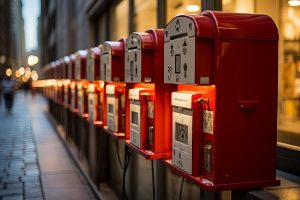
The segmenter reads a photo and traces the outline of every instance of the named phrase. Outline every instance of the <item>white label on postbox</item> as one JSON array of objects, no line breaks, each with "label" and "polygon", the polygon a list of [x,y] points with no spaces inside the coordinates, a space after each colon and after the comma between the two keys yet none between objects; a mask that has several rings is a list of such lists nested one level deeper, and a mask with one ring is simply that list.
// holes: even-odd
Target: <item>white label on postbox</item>
[{"label": "white label on postbox", "polygon": [[94,96],[97,96],[95,92],[95,85],[93,84],[89,84],[87,89],[88,95],[88,107],[89,117],[90,121],[94,121],[95,117],[94,111],[96,102],[94,98],[96,97]]},{"label": "white label on postbox", "polygon": [[195,25],[192,19],[184,16],[180,16],[173,19],[167,26],[165,30],[164,47],[164,82],[168,83],[183,84],[181,83],[195,84],[195,44]]},{"label": "white label on postbox", "polygon": [[101,80],[108,82],[112,81],[112,49],[110,44],[115,45],[113,44],[118,42],[114,42],[110,41],[109,43],[105,43],[102,45],[102,49],[101,66]]},{"label": "white label on postbox", "polygon": [[92,123],[94,121],[96,116],[95,115],[94,108],[95,110],[96,106],[97,94],[93,93],[89,93],[88,95],[88,99],[89,113],[89,118]]},{"label": "white label on postbox", "polygon": [[88,54],[87,61],[87,70],[88,80],[90,81],[94,81],[94,58],[93,53],[90,49]]},{"label": "white label on postbox", "polygon": [[67,106],[68,106],[68,89],[66,86],[64,89],[64,105]]},{"label": "white label on postbox", "polygon": [[179,109],[177,107],[173,107],[172,118],[172,143],[173,147],[172,156],[172,163],[175,165],[188,173],[192,174],[192,134],[193,120],[192,115],[193,117],[193,111],[190,109],[183,108]]},{"label": "white label on postbox", "polygon": [[71,60],[68,64],[68,71],[67,78],[71,80],[72,78],[72,63]]},{"label": "white label on postbox", "polygon": [[87,91],[89,93],[94,93],[95,91],[95,85],[90,83],[88,86]]},{"label": "white label on postbox", "polygon": [[141,40],[140,36],[135,33],[132,33],[128,38],[126,41],[125,58],[125,82],[137,83],[142,82],[142,78],[141,77],[142,73],[142,69],[141,62],[142,64],[141,58],[142,60]]},{"label": "white label on postbox", "polygon": [[109,85],[106,85],[107,103],[107,123],[108,129],[112,130],[112,131],[116,132],[118,127],[118,111],[119,107],[118,98],[115,97],[115,85],[107,84]]},{"label": "white label on postbox", "polygon": [[81,78],[81,63],[79,55],[77,57],[76,55],[75,64],[75,78],[76,80],[80,80]]},{"label": "white label on postbox", "polygon": [[106,84],[106,94],[115,94],[115,85],[108,84],[107,86]]},{"label": "white label on postbox", "polygon": [[112,81],[111,74],[111,54],[104,54],[103,56],[102,54],[101,61],[101,78],[102,76],[101,80],[108,81],[106,82]]},{"label": "white label on postbox", "polygon": [[209,110],[204,110],[203,113],[203,132],[211,134],[213,134],[213,111]]},{"label": "white label on postbox", "polygon": [[108,96],[107,97],[107,125],[109,130],[116,132],[118,127],[118,111],[119,107],[118,103],[118,99],[111,95],[110,95]]},{"label": "white label on postbox", "polygon": [[140,90],[144,90],[141,88],[132,88],[134,89],[129,89],[129,99],[134,100],[139,100],[139,98]]},{"label": "white label on postbox", "polygon": [[172,106],[175,106],[185,108],[191,109],[192,107],[192,96],[195,94],[199,94],[196,92],[187,92],[181,91],[183,92],[172,92],[171,102]]},{"label": "white label on postbox", "polygon": [[130,142],[134,144],[136,146],[140,148],[141,146],[140,128],[141,118],[141,112],[140,101],[138,100],[131,100],[130,103]]},{"label": "white label on postbox", "polygon": [[141,64],[141,50],[135,49],[134,50],[130,50],[127,52],[125,52],[125,82],[136,83],[142,82],[141,73],[142,73]]},{"label": "white label on postbox", "polygon": [[84,103],[83,90],[78,90],[78,113],[81,114],[85,114],[83,113],[84,111]]}]

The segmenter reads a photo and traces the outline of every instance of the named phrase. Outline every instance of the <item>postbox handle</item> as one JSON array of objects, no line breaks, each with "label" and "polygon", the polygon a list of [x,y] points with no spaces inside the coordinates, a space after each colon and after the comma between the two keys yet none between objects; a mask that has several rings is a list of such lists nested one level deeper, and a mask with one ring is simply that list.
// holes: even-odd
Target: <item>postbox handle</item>
[{"label": "postbox handle", "polygon": [[240,109],[245,110],[253,110],[258,108],[259,106],[259,101],[239,101],[239,105]]}]

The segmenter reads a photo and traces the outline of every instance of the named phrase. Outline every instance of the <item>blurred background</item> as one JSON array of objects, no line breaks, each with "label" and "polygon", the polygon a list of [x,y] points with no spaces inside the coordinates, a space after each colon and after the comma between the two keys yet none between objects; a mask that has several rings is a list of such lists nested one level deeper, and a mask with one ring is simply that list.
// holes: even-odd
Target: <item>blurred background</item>
[{"label": "blurred background", "polygon": [[11,76],[22,84],[38,79],[38,70],[51,61],[61,58],[74,52],[79,49],[85,49],[92,46],[96,46],[107,40],[117,40],[122,37],[127,37],[132,31],[144,31],[152,27],[163,28],[175,16],[179,14],[199,14],[203,9],[219,10],[230,12],[241,12],[266,14],[272,17],[278,28],[280,37],[279,46],[279,83],[278,88],[279,92],[278,117],[278,141],[282,143],[300,147],[300,0],[294,0],[167,0],[50,0],[0,0],[0,76],[1,80],[5,75]]}]

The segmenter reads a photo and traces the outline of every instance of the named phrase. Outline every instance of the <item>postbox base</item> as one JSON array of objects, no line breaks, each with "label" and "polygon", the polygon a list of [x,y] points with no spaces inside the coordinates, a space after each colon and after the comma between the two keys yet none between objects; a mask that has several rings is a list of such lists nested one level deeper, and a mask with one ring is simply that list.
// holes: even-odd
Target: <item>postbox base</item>
[{"label": "postbox base", "polygon": [[126,146],[127,146],[134,151],[138,153],[144,157],[145,157],[145,159],[153,160],[158,159],[169,159],[171,156],[171,152],[169,153],[155,153],[149,150],[141,149],[131,143],[130,144],[130,140],[125,140],[125,142]]},{"label": "postbox base", "polygon": [[103,126],[103,122],[101,121],[94,121],[93,123],[96,128],[102,128]]},{"label": "postbox base", "polygon": [[219,184],[215,184],[209,180],[205,179],[204,177],[198,176],[193,176],[189,174],[172,164],[172,160],[170,159],[171,160],[166,160],[164,161],[165,165],[169,168],[175,173],[183,177],[192,182],[198,186],[203,190],[213,192],[217,192],[229,190],[235,190],[246,189],[257,188],[273,186],[279,186],[280,184],[280,180],[265,180],[259,181],[245,182],[233,183]]},{"label": "postbox base", "polygon": [[64,108],[67,109],[71,109],[71,106],[69,105],[64,105]]},{"label": "postbox base", "polygon": [[78,113],[78,109],[71,109],[72,113],[76,113],[77,114]]},{"label": "postbox base", "polygon": [[107,126],[103,126],[104,131],[109,134],[115,138],[120,139],[125,139],[125,133],[120,133],[114,132],[109,129],[108,128]]}]

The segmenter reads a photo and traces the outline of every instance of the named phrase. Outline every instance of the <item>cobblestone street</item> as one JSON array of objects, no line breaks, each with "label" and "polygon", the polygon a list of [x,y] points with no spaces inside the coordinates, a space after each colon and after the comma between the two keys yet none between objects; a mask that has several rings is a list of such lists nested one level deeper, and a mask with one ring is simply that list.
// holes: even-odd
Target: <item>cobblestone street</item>
[{"label": "cobblestone street", "polygon": [[92,199],[87,185],[67,151],[56,133],[47,116],[47,103],[44,98],[39,95],[32,97],[29,92],[27,97],[24,92],[20,91],[15,94],[15,100],[12,112],[7,112],[4,107],[4,101],[0,106],[0,200],[41,200],[45,199],[50,200],[62,199],[79,200]]},{"label": "cobblestone street", "polygon": [[37,199],[44,199],[41,183],[41,179],[38,161],[37,151],[35,141],[33,135],[29,113],[28,108],[24,101],[24,98],[19,97],[24,94],[19,93],[16,95],[14,108],[11,113],[7,113],[3,105],[1,105],[0,114],[0,188],[0,199],[6,200]]}]

